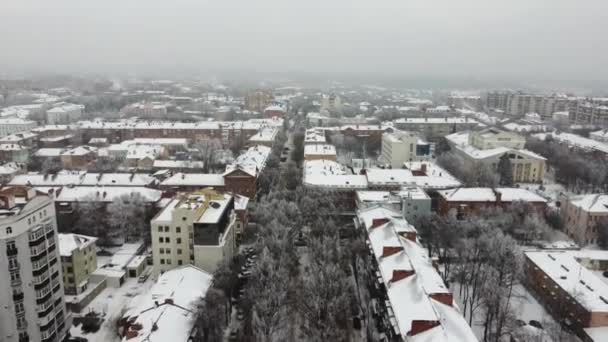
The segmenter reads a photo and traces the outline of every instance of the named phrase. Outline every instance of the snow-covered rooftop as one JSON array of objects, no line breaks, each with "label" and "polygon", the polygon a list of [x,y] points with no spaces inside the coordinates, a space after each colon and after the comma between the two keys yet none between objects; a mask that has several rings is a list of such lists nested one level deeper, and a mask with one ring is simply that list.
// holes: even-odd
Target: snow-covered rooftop
[{"label": "snow-covered rooftop", "polygon": [[591,139],[585,138],[576,134],[566,133],[563,132],[558,134],[555,132],[551,133],[541,133],[533,135],[535,137],[541,140],[545,140],[547,136],[551,136],[555,141],[569,145],[567,146],[579,148],[590,151],[597,151],[608,154],[608,144],[598,141]]},{"label": "snow-covered rooftop", "polygon": [[238,156],[236,160],[231,164],[226,166],[226,170],[224,174],[225,175],[235,170],[239,169],[255,177],[263,170],[266,164],[266,160],[270,154],[272,148],[265,146],[261,145],[257,145],[251,147],[244,153]]},{"label": "snow-covered rooftop", "polygon": [[314,155],[335,156],[336,154],[336,150],[335,146],[328,144],[309,144],[304,146],[304,155],[307,156]]},{"label": "snow-covered rooftop", "polygon": [[[451,293],[434,267],[428,253],[418,241],[416,229],[403,218],[399,212],[379,206],[375,206],[357,211],[358,220],[367,233],[369,247],[375,258],[379,269],[377,281],[383,283],[387,293],[389,310],[392,314],[391,325],[401,336],[411,341],[458,342],[478,341],[451,297]],[[413,326],[418,321],[435,322],[436,326],[418,334],[410,335]],[[445,298],[439,301],[439,297]]]},{"label": "snow-covered rooftop", "polygon": [[111,202],[116,198],[126,195],[133,196],[133,194],[138,194],[142,196],[142,200],[146,202],[153,203],[157,202],[162,197],[162,191],[145,187],[134,187],[110,186],[106,187],[84,186],[79,186],[67,187],[68,186],[62,188],[55,200],[58,202],[76,202],[80,201],[105,202]]},{"label": "snow-covered rooftop", "polygon": [[266,143],[274,141],[276,136],[278,133],[278,128],[272,127],[268,127],[260,129],[255,135],[254,135],[248,140],[253,143],[259,142]]},{"label": "snow-covered rooftop", "polygon": [[125,337],[122,341],[137,342],[151,342],[184,341],[188,340],[196,315],[195,302],[204,296],[212,281],[212,275],[191,265],[187,265],[164,272],[148,292],[137,297],[132,302],[140,303],[135,307],[130,307],[123,317],[132,319],[134,323],[141,325],[141,329],[131,330],[135,336],[130,338]]},{"label": "snow-covered rooftop", "polygon": [[78,186],[127,186],[131,187],[136,186],[146,186],[153,185],[157,180],[150,175],[142,173],[88,173],[84,171],[71,171],[63,170],[55,174],[30,173],[19,175],[12,179],[9,185],[26,185],[40,187],[66,186],[71,185]]},{"label": "snow-covered rooftop", "polygon": [[585,194],[581,195],[574,195],[569,198],[570,203],[575,206],[586,212],[595,213],[604,213],[608,214],[608,194]]},{"label": "snow-covered rooftop", "polygon": [[82,250],[88,247],[96,242],[97,238],[78,234],[67,234],[59,233],[58,235],[59,251],[61,256],[65,256],[67,257],[71,256],[74,250],[78,249]]},{"label": "snow-covered rooftop", "polygon": [[163,168],[170,169],[202,169],[204,166],[204,162],[200,161],[178,160],[155,160],[153,166],[154,168],[163,169]]},{"label": "snow-covered rooftop", "polygon": [[525,256],[574,299],[591,312],[608,312],[608,285],[601,280],[591,271],[581,265],[575,258],[573,253],[558,251],[531,251],[525,252]]},{"label": "snow-covered rooftop", "polygon": [[172,176],[168,178],[161,182],[161,186],[170,187],[185,186],[210,187],[222,187],[225,185],[223,175],[221,174],[213,174],[191,173],[177,173]]},{"label": "snow-covered rooftop", "polygon": [[546,199],[529,190],[518,188],[459,188],[455,189],[439,191],[439,193],[446,201],[461,202],[497,202],[497,195],[500,194],[502,202],[512,202],[516,201],[535,202],[547,203]]}]

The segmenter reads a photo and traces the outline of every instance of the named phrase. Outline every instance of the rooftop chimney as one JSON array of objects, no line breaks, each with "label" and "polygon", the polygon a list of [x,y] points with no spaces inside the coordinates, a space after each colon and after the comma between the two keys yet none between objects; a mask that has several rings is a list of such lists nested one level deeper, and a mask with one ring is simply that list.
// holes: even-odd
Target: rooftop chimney
[{"label": "rooftop chimney", "polygon": [[415,274],[415,271],[413,270],[401,270],[395,269],[397,270],[393,270],[392,278],[390,280],[391,283],[394,282],[404,279]]},{"label": "rooftop chimney", "polygon": [[433,293],[429,296],[433,299],[446,305],[451,306],[453,305],[453,297],[452,293]]},{"label": "rooftop chimney", "polygon": [[402,251],[403,248],[400,246],[384,246],[383,249],[382,257],[387,257]]},{"label": "rooftop chimney", "polygon": [[389,218],[376,218],[372,220],[372,224],[370,228],[375,228],[385,224],[389,222],[390,221]]}]

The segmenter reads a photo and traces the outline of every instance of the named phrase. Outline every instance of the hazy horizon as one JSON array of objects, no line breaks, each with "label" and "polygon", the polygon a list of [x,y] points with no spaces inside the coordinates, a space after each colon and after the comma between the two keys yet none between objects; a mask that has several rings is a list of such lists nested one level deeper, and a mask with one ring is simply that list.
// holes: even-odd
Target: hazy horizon
[{"label": "hazy horizon", "polygon": [[327,75],[375,76],[381,78],[427,78],[431,79],[587,81],[604,83],[608,73],[604,66],[606,60],[603,33],[608,31],[608,21],[604,20],[608,3],[597,0],[582,3],[558,0],[492,2],[480,0],[445,1],[347,1],[343,0],[295,2],[273,0],[261,1],[168,1],[149,0],[86,2],[72,0],[44,1],[25,0],[0,4],[0,30],[5,33],[0,38],[0,75],[36,72],[57,73],[92,73],[143,74],[198,73],[213,74],[224,73]]}]

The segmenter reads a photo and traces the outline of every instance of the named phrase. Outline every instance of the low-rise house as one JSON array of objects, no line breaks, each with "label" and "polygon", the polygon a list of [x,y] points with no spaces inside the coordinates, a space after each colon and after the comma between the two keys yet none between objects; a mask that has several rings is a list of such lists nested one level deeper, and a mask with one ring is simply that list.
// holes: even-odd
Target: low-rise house
[{"label": "low-rise house", "polygon": [[196,306],[199,300],[204,297],[212,282],[212,274],[191,265],[185,265],[163,273],[149,291],[133,299],[137,305],[129,309],[118,322],[118,329],[123,342],[164,342],[168,341],[185,342],[196,336],[194,324],[196,317]]},{"label": "low-rise house", "polygon": [[312,128],[305,131],[304,145],[313,144],[326,144],[326,139],[325,135],[324,130],[315,128]]},{"label": "low-rise house", "polygon": [[208,272],[213,272],[220,261],[232,258],[236,250],[236,236],[234,207],[235,203],[234,196],[211,189],[204,189],[196,192],[180,194],[152,219],[151,224],[152,247],[154,270],[156,274],[161,273],[186,264],[192,264]]},{"label": "low-rise house", "polygon": [[435,142],[440,138],[459,131],[466,130],[471,130],[479,127],[479,123],[475,120],[465,117],[448,117],[440,118],[418,117],[411,117],[394,120],[394,126],[395,128],[407,131],[416,131],[423,134],[430,141]]},{"label": "low-rise house", "polygon": [[63,273],[64,290],[67,295],[77,295],[87,290],[90,275],[97,269],[96,248],[96,243],[97,238],[78,234],[58,234],[58,238],[59,248]]},{"label": "low-rise house", "polygon": [[62,170],[54,174],[32,173],[18,175],[12,179],[9,185],[16,185],[38,187],[71,187],[75,186],[104,187],[155,187],[157,183],[157,179],[146,173],[91,173],[84,171],[76,171]]},{"label": "low-rise house", "polygon": [[516,202],[524,202],[533,206],[538,213],[542,215],[546,209],[547,203],[546,199],[528,190],[519,188],[459,188],[455,189],[439,191],[439,195],[438,212],[442,215],[447,215],[452,212],[461,217],[478,214],[482,210],[490,208],[506,208]]},{"label": "low-rise house", "polygon": [[30,148],[34,147],[37,143],[38,139],[38,134],[30,132],[20,132],[22,133],[17,133],[5,136],[0,139],[0,144],[16,144],[29,147]]},{"label": "low-rise house", "polygon": [[584,341],[596,342],[605,341],[608,337],[608,285],[594,273],[585,267],[577,260],[575,252],[563,251],[529,251],[524,253],[525,259],[524,273],[526,277],[526,284],[553,317],[573,331]]},{"label": "low-rise house", "polygon": [[401,217],[400,212],[379,206],[357,210],[356,227],[365,232],[371,259],[367,274],[367,281],[371,296],[370,305],[375,318],[387,341],[476,342],[477,338],[454,302],[453,295],[443,281],[437,270],[437,265],[428,255],[428,251],[419,243],[417,230]]},{"label": "low-rise house", "polygon": [[598,223],[603,220],[608,220],[608,194],[585,194],[581,195],[560,195],[560,212],[562,219],[565,224],[567,234],[580,244],[596,244],[599,238]]}]

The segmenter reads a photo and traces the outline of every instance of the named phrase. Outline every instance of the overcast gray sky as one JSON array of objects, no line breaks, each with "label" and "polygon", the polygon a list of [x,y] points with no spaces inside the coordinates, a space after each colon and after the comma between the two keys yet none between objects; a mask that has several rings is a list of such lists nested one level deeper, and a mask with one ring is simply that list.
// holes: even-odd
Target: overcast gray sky
[{"label": "overcast gray sky", "polygon": [[568,79],[603,78],[607,77],[608,0],[366,0],[308,0],[300,1],[278,0],[96,0],[0,0],[0,73],[18,70],[103,72],[136,70],[141,71],[172,68],[212,71],[231,70],[360,73],[373,73],[427,76],[507,76]]}]

